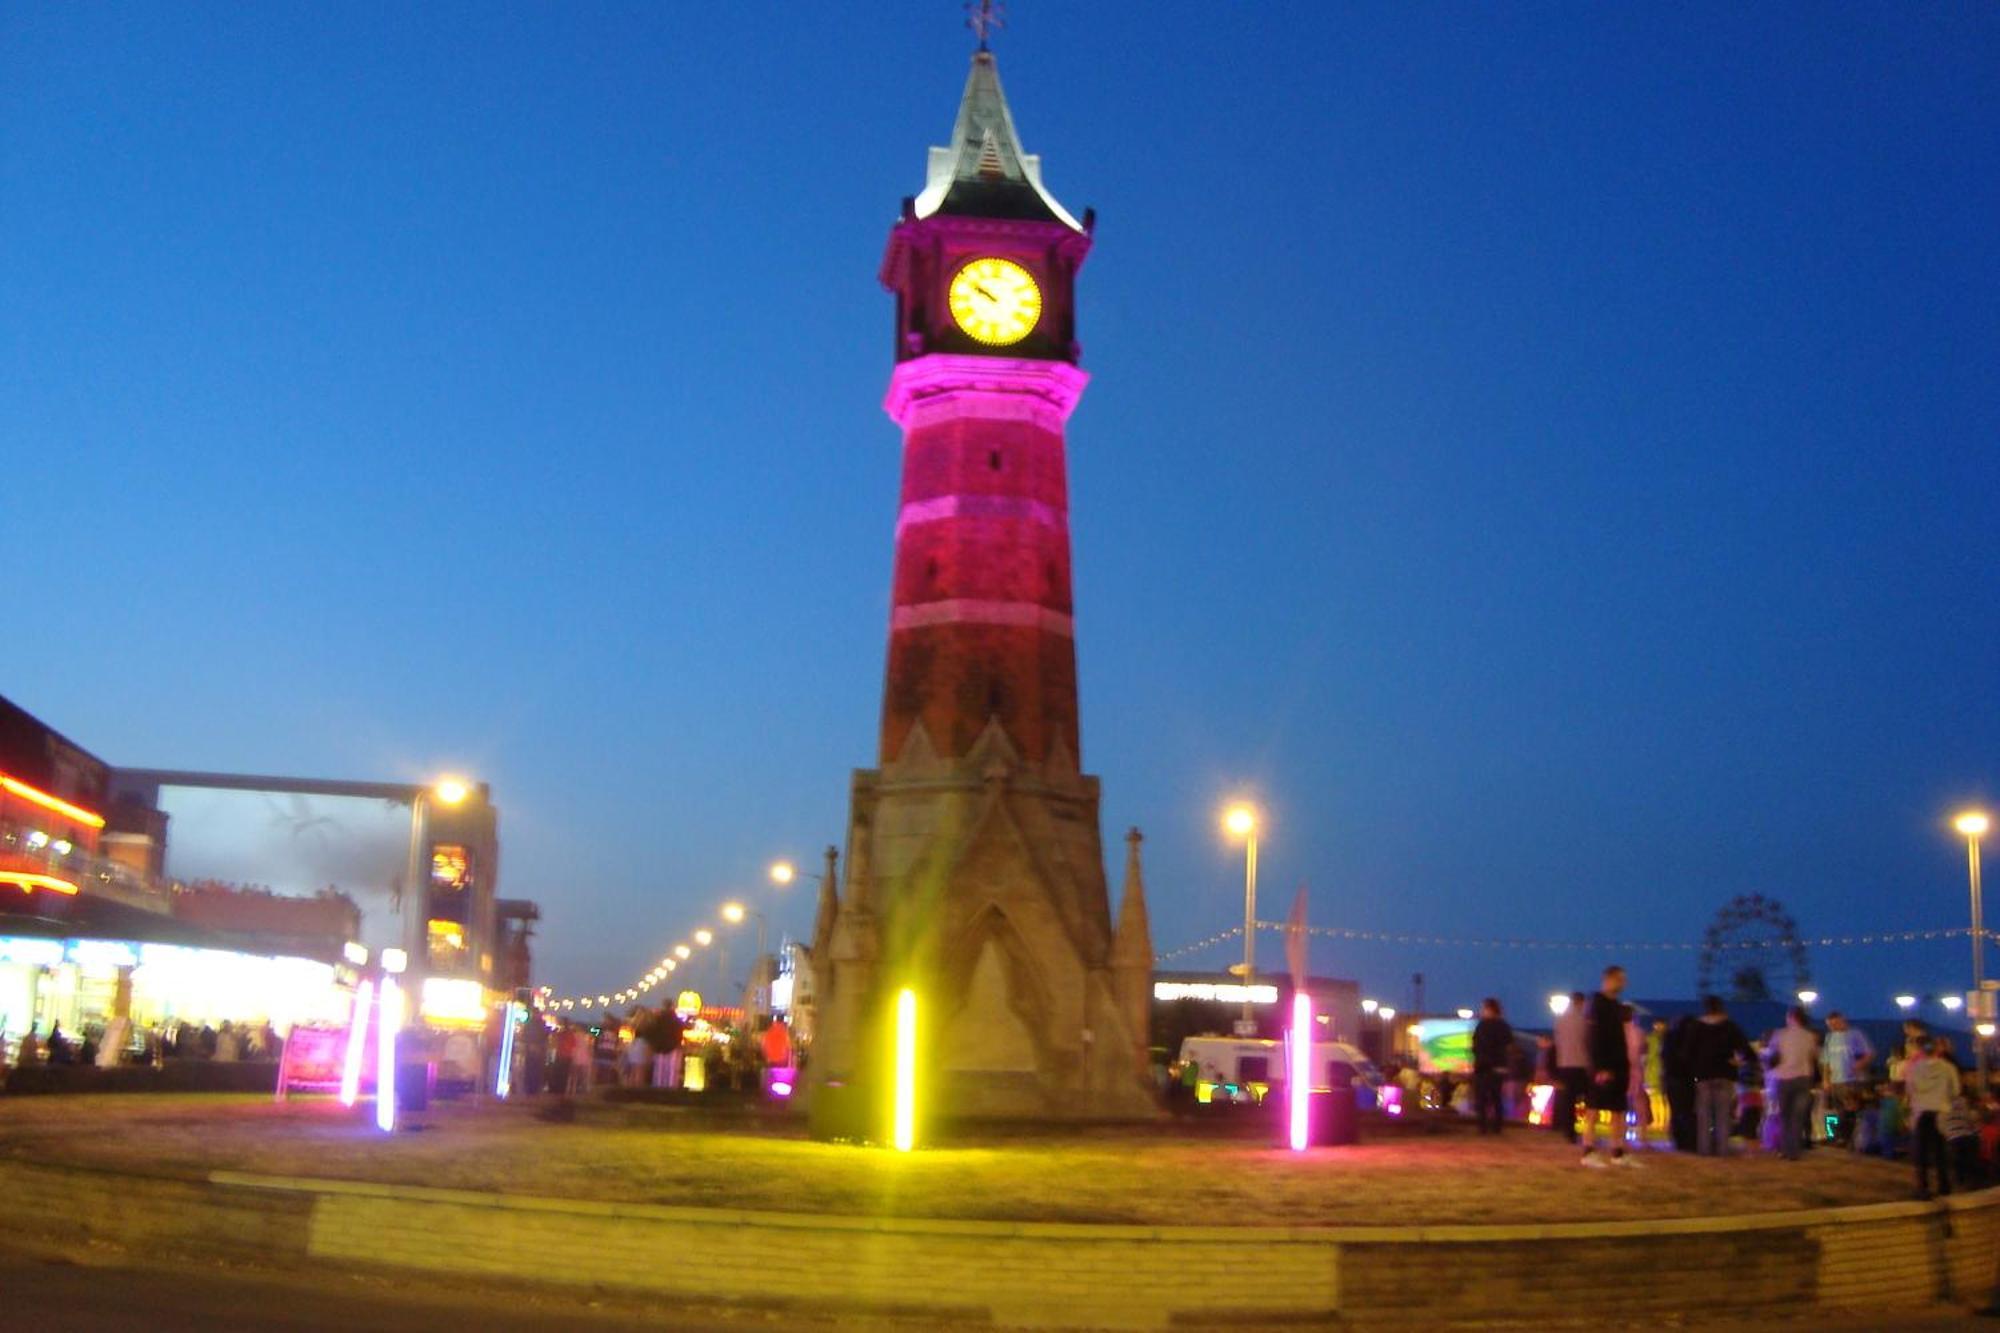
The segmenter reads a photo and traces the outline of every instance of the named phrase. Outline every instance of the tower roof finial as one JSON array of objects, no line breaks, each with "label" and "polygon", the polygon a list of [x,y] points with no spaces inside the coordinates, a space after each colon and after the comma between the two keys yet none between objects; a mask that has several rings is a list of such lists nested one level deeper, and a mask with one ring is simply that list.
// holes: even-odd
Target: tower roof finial
[{"label": "tower roof finial", "polygon": [[977,51],[989,51],[989,40],[991,33],[1005,27],[1005,4],[997,4],[992,0],[967,0],[964,7],[967,14],[966,25],[978,39]]},{"label": "tower roof finial", "polygon": [[913,200],[915,217],[924,218],[939,213],[1058,221],[1080,233],[1087,229],[1058,203],[1041,182],[1039,158],[1022,150],[1000,83],[995,59],[986,40],[1001,24],[1002,5],[995,0],[967,0],[967,24],[981,40],[973,58],[949,146],[930,150],[925,188]]}]

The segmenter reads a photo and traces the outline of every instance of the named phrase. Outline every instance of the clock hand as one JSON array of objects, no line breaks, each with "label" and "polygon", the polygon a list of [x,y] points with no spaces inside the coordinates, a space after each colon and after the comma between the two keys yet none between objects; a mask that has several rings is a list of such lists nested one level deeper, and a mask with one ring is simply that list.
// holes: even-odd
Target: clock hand
[{"label": "clock hand", "polygon": [[997,301],[997,298],[989,291],[982,286],[975,284],[973,290],[990,301]]}]

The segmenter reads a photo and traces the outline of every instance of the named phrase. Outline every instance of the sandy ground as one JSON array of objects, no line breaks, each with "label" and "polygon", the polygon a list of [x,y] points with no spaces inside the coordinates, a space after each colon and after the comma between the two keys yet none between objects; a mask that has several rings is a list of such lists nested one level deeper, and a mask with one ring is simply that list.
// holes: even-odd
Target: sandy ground
[{"label": "sandy ground", "polygon": [[994,1137],[907,1154],[807,1141],[794,1123],[722,1126],[686,1111],[644,1106],[586,1106],[573,1123],[551,1123],[526,1105],[436,1108],[391,1137],[374,1132],[363,1107],[349,1112],[324,1099],[275,1106],[263,1098],[116,1095],[0,1099],[0,1155],[178,1173],[233,1170],[651,1203],[874,1215],[1167,1224],[1389,1225],[1687,1217],[1891,1201],[1910,1197],[1907,1166],[1825,1149],[1793,1164],[1755,1154],[1720,1161],[1647,1151],[1636,1169],[1589,1171],[1550,1133],[1524,1129],[1484,1140],[1456,1120],[1409,1126],[1365,1121],[1361,1145],[1294,1154],[1266,1146],[1250,1127],[1174,1124],[1148,1129]]}]

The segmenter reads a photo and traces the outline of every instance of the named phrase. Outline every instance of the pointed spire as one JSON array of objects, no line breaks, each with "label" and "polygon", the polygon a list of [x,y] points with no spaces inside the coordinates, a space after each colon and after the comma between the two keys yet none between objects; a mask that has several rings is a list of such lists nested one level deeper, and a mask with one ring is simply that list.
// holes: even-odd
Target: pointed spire
[{"label": "pointed spire", "polygon": [[838,849],[829,845],[825,851],[825,867],[820,882],[811,948],[813,961],[816,966],[824,966],[830,958],[830,944],[839,911],[839,899],[837,889],[837,871]]},{"label": "pointed spire", "polygon": [[1058,221],[1079,232],[1085,228],[1042,186],[1039,157],[1023,152],[1001,87],[993,54],[983,47],[974,55],[949,147],[930,149],[926,186],[913,202],[916,217],[927,217],[938,213]]},{"label": "pointed spire", "polygon": [[1128,851],[1120,912],[1112,947],[1113,965],[1141,966],[1150,972],[1153,959],[1149,918],[1145,897],[1140,848],[1143,841],[1143,834],[1136,827],[1129,830],[1126,836]]}]

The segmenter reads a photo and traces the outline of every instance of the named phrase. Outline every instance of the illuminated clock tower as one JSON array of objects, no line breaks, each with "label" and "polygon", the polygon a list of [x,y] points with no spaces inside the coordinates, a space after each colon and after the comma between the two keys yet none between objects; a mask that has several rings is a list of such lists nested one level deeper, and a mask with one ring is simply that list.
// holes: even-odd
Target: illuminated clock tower
[{"label": "illuminated clock tower", "polygon": [[1093,215],[1074,216],[1043,186],[1039,159],[1022,151],[989,49],[975,53],[949,147],[931,149],[925,189],[902,204],[879,275],[895,299],[895,362],[884,406],[903,434],[879,767],[854,773],[845,888],[818,932],[830,957],[815,962],[822,990],[812,1103],[821,1133],[865,1134],[882,1101],[889,997],[906,986],[917,994],[924,1106],[948,1115],[1102,1118],[1151,1114],[1155,1109],[1145,1076],[1151,949],[1133,845],[1124,904],[1114,927],[1100,841],[1097,779],[1081,772],[1065,430],[1084,388],[1072,291],[1092,241]]}]

